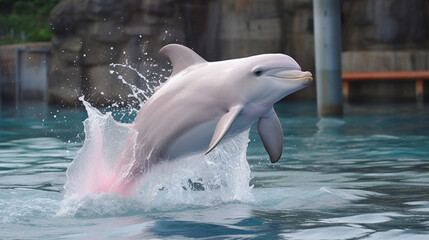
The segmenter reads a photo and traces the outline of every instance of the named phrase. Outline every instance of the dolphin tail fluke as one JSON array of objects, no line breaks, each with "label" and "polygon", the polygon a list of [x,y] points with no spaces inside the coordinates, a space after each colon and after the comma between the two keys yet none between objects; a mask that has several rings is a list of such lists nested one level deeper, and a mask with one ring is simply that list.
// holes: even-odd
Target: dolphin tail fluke
[{"label": "dolphin tail fluke", "polygon": [[230,109],[228,113],[227,113],[223,116],[221,118],[217,124],[214,134],[209,145],[209,147],[205,154],[207,154],[215,148],[225,135],[230,127],[237,116],[241,111],[243,107],[241,106],[235,106]]},{"label": "dolphin tail fluke", "polygon": [[259,119],[258,128],[258,132],[260,136],[264,146],[269,155],[271,163],[277,162],[280,158],[282,154],[283,146],[283,134],[282,127],[278,118],[273,108],[267,113],[267,114]]}]

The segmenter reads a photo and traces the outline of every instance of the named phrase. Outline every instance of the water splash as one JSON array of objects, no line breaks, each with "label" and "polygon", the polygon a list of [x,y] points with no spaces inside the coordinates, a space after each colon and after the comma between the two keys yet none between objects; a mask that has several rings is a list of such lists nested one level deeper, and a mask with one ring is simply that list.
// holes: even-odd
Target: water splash
[{"label": "water splash", "polygon": [[249,202],[253,200],[251,193],[252,186],[249,186],[250,176],[250,168],[247,162],[246,155],[247,144],[249,140],[248,135],[248,130],[233,139],[226,141],[216,148],[209,155],[199,154],[190,156],[170,162],[166,162],[158,166],[142,179],[139,188],[139,196],[141,200],[149,206],[161,209],[168,208],[173,202],[176,207],[189,205],[208,206],[232,201]]},{"label": "water splash", "polygon": [[[126,86],[130,89],[131,93],[127,96],[133,99],[138,102],[139,108],[152,96],[156,88],[166,81],[171,72],[172,71],[162,67],[152,58],[148,57],[142,65],[152,70],[146,70],[145,74],[140,73],[137,68],[128,63],[126,59],[124,64],[120,63],[114,63],[110,64],[111,69],[109,74],[116,74],[118,79]],[[122,68],[122,70],[128,70],[136,74],[140,79],[141,86],[137,86],[128,82],[118,69],[118,68]],[[147,53],[144,54],[147,55]]]},{"label": "water splash", "polygon": [[135,134],[129,124],[121,123],[115,121],[110,113],[103,114],[98,110],[85,101],[83,97],[78,98],[82,101],[88,114],[88,118],[84,122],[85,140],[83,146],[79,151],[71,164],[68,168],[66,173],[67,177],[67,181],[65,185],[66,195],[82,194],[87,193],[99,193],[107,190],[114,185],[117,178],[116,163],[123,149],[127,139],[130,134]]},{"label": "water splash", "polygon": [[[110,67],[115,68],[119,66],[130,70],[136,73],[143,81],[142,81],[145,85],[146,86],[142,89],[132,84],[127,82],[124,78],[118,71],[110,70],[110,74],[117,74],[119,79],[124,85],[128,86],[131,91],[131,93],[127,96],[136,100],[140,103],[139,106],[141,108],[143,104],[147,101],[154,92],[153,87],[154,86],[149,84],[150,81],[142,74],[135,68],[128,64],[128,63],[127,59],[125,64],[110,64]],[[157,81],[158,85],[161,85],[161,80]]]},{"label": "water splash", "polygon": [[[224,142],[208,155],[198,154],[162,163],[154,167],[138,180],[135,193],[125,198],[119,194],[115,194],[114,187],[119,184],[129,172],[132,166],[139,159],[128,158],[125,165],[120,161],[124,147],[130,145],[135,146],[135,142],[128,140],[138,133],[128,124],[116,121],[112,116],[112,112],[102,113],[81,97],[80,99],[83,103],[89,116],[84,122],[85,139],[84,144],[67,170],[67,181],[65,185],[65,196],[58,215],[84,215],[85,209],[94,208],[89,214],[115,215],[129,211],[157,209],[176,209],[181,207],[198,206],[207,206],[234,201],[252,201],[250,181],[250,168],[246,158],[247,144],[249,140],[247,131],[234,138]],[[112,64],[112,68],[121,67],[136,72],[145,83],[144,89],[140,88],[128,82],[116,71],[112,70],[111,74],[118,74],[118,78],[122,83],[130,88],[130,97],[139,102],[139,107],[143,105],[154,92],[154,88],[163,81],[159,80],[154,84],[146,77],[126,62],[125,64]],[[128,111],[139,111],[136,107]]]}]

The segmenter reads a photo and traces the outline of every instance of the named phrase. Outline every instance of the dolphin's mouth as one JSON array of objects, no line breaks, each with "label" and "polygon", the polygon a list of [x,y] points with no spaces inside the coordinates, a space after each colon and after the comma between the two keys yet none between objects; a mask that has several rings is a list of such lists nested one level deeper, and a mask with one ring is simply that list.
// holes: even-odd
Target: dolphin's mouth
[{"label": "dolphin's mouth", "polygon": [[312,74],[310,72],[306,71],[305,72],[297,70],[289,70],[285,71],[277,72],[276,73],[269,75],[269,76],[282,79],[294,81],[298,81],[303,83],[304,84],[308,84],[312,82],[313,80]]}]

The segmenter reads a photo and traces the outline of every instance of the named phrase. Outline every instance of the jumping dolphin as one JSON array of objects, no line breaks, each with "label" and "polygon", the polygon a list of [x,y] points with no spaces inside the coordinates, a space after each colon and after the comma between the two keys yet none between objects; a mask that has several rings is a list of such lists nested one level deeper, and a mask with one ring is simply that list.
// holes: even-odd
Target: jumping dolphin
[{"label": "jumping dolphin", "polygon": [[258,121],[258,132],[272,163],[277,162],[282,155],[283,143],[283,134],[280,122],[273,108],[273,104],[290,94],[312,83],[312,73],[303,71],[294,59],[284,54],[266,54],[237,59],[214,62],[208,62],[186,46],[171,44],[162,48],[160,52],[169,58],[173,67],[172,73],[168,80],[157,89],[153,95],[143,106],[137,115],[132,127],[138,134],[129,137],[136,143],[123,153],[123,159],[131,158],[135,159],[128,170],[125,179],[115,187],[114,192],[124,192],[133,182],[153,165],[160,161],[170,160],[194,153],[208,154],[225,138],[231,137],[248,129],[254,122]]}]

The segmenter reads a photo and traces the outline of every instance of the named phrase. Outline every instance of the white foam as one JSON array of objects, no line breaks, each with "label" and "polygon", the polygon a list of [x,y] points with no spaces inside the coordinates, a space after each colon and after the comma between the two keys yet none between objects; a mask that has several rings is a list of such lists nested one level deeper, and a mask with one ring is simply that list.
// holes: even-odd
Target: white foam
[{"label": "white foam", "polygon": [[248,139],[248,131],[247,131],[234,138],[221,144],[211,153],[207,155],[199,154],[176,160],[164,163],[156,167],[146,176],[140,181],[139,190],[139,198],[148,206],[161,209],[170,208],[170,205],[186,205],[209,206],[233,201],[248,202],[252,200],[250,181],[250,168],[247,162],[246,155],[246,151]]},{"label": "white foam", "polygon": [[424,205],[429,205],[429,201],[413,201],[411,202],[405,202],[404,204],[413,206]]},{"label": "white foam", "polygon": [[60,202],[59,197],[60,194],[53,192],[38,191],[30,190],[5,190],[0,196],[0,224],[17,223],[21,223],[30,221],[30,219],[47,218],[52,217],[57,209]]},{"label": "white foam", "polygon": [[429,207],[425,207],[427,208],[419,208],[411,209],[408,211],[419,212],[428,212],[429,214]]},{"label": "white foam", "polygon": [[[68,191],[57,215],[62,216],[113,216],[152,211],[167,211],[193,207],[207,207],[232,202],[252,202],[254,198],[251,192],[252,186],[249,186],[250,176],[250,168],[247,162],[245,152],[248,140],[248,132],[244,132],[235,138],[220,144],[210,155],[196,155],[161,164],[155,167],[138,182],[138,195],[132,199],[124,197],[114,193],[107,193],[98,194],[71,192],[72,188],[68,188]],[[75,176],[71,176],[68,181],[79,180]],[[73,183],[68,183],[67,186],[78,186]],[[85,181],[78,184],[85,185]]]}]

